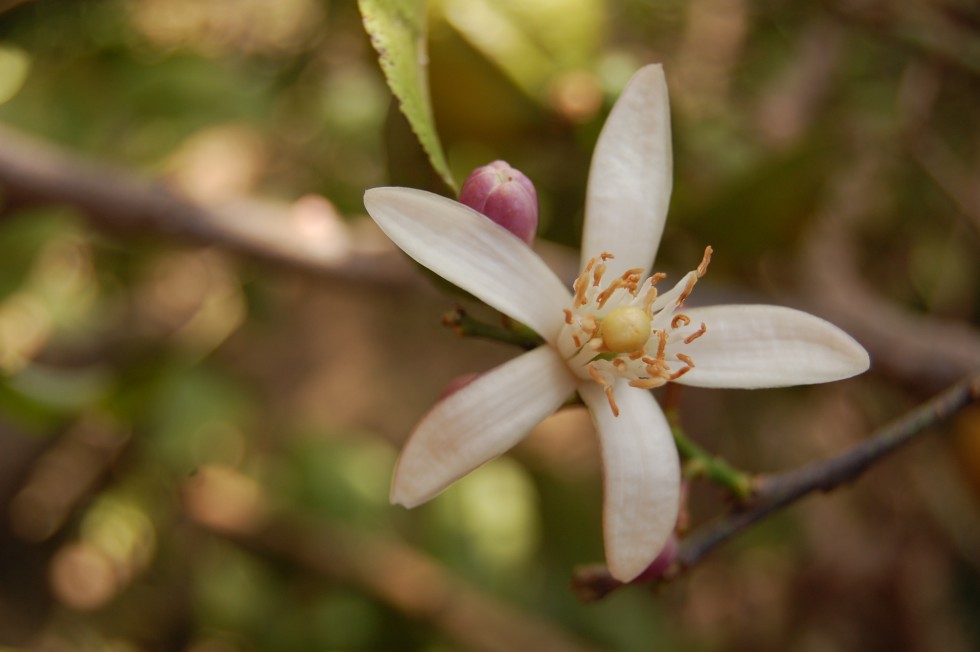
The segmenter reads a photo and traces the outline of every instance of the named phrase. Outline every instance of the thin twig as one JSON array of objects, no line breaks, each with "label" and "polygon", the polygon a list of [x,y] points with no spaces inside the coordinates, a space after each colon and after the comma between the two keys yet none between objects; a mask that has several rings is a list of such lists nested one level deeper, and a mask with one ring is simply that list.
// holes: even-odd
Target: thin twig
[{"label": "thin twig", "polygon": [[[811,493],[829,491],[855,480],[866,470],[929,428],[950,417],[963,408],[980,400],[980,373],[961,381],[890,424],[879,429],[866,441],[833,458],[818,461],[788,472],[756,477],[756,493],[744,507],[700,528],[682,542],[673,566],[663,577],[673,578],[694,566],[719,545],[766,517],[785,508]],[[599,599],[622,585],[594,565],[577,574],[573,583],[580,595],[591,600]]]},{"label": "thin twig", "polygon": [[756,483],[757,491],[750,507],[720,520],[683,543],[678,554],[678,563],[683,569],[694,565],[718,545],[750,525],[816,491],[826,492],[857,479],[868,468],[937,423],[951,416],[964,407],[980,399],[980,373],[960,382],[888,425],[876,431],[871,438],[836,457],[815,462],[789,472],[760,477]]}]

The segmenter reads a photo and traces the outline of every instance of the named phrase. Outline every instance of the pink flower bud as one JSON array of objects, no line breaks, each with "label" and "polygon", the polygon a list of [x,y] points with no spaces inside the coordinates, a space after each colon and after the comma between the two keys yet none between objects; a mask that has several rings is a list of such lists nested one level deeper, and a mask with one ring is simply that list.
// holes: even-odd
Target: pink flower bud
[{"label": "pink flower bud", "polygon": [[650,565],[638,576],[631,583],[641,583],[650,582],[659,579],[676,561],[679,550],[679,542],[675,534],[671,534],[663,549]]},{"label": "pink flower bud", "polygon": [[538,205],[536,191],[531,181],[522,173],[503,161],[498,160],[474,170],[464,182],[459,198],[460,202],[487,216],[493,221],[519,237],[529,244],[533,243],[538,221]]}]

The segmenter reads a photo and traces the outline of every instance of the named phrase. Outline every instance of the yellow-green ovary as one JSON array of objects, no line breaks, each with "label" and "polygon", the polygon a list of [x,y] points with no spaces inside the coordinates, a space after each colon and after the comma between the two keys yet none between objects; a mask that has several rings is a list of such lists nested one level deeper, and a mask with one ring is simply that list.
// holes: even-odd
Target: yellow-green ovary
[{"label": "yellow-green ovary", "polygon": [[618,353],[630,353],[641,349],[650,337],[651,331],[651,317],[642,309],[635,306],[625,306],[614,309],[602,319],[600,333],[605,347],[610,351]]}]

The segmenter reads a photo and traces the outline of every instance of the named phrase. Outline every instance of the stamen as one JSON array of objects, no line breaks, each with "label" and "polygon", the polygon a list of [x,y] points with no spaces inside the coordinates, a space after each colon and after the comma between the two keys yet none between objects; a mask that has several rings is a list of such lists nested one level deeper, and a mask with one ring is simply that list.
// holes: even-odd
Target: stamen
[{"label": "stamen", "polygon": [[707,270],[707,268],[710,262],[713,251],[712,246],[707,246],[706,248],[701,262],[696,269],[697,274],[699,278],[704,276]]},{"label": "stamen", "polygon": [[667,376],[665,372],[669,372],[671,368],[662,360],[655,360],[646,367],[646,371],[653,376]]},{"label": "stamen", "polygon": [[566,309],[563,310],[565,317],[564,321],[566,322],[564,323],[571,325],[573,322],[573,314],[570,309]]},{"label": "stamen", "polygon": [[593,280],[592,287],[598,287],[602,278],[607,270],[607,266],[603,263],[600,263],[595,269],[593,276]]},{"label": "stamen", "polygon": [[645,378],[643,379],[638,379],[629,381],[629,386],[644,389],[653,389],[664,384],[662,379],[658,378]]},{"label": "stamen", "polygon": [[[679,313],[674,316],[671,322],[671,329],[677,329],[681,323],[684,327],[685,326],[689,325],[691,320],[688,316],[684,314]],[[568,312],[566,309],[566,313]]]},{"label": "stamen", "polygon": [[681,307],[692,291],[697,282],[698,276],[694,276],[689,279],[687,284],[684,290],[678,298],[675,303],[676,307]]},{"label": "stamen", "polygon": [[[588,268],[574,282],[573,287],[575,294],[573,304],[576,307],[584,306],[587,302],[586,293],[588,286]],[[591,268],[591,260],[589,266]]]},{"label": "stamen", "polygon": [[693,368],[689,366],[681,369],[676,372],[670,376],[668,380],[673,381],[679,378],[690,371]]},{"label": "stamen", "polygon": [[580,320],[580,326],[582,329],[590,338],[595,336],[600,326],[593,316],[588,315]]},{"label": "stamen", "polygon": [[652,317],[652,306],[658,295],[658,290],[652,282],[652,277],[651,279],[651,283],[644,298],[643,305],[643,310]]},{"label": "stamen", "polygon": [[656,356],[658,360],[662,361],[664,357],[666,345],[668,340],[668,336],[665,330],[658,330],[657,333],[659,340],[657,355]]},{"label": "stamen", "polygon": [[676,357],[690,367],[696,367],[693,361],[690,357],[685,354],[681,353],[676,353]]},{"label": "stamen", "polygon": [[623,279],[617,278],[612,281],[596,298],[596,302],[599,308],[602,308],[616,290],[623,286]]},{"label": "stamen", "polygon": [[685,344],[689,344],[696,339],[703,335],[706,331],[706,325],[703,321],[698,331],[696,331],[687,337],[683,340]]},{"label": "stamen", "polygon": [[614,415],[614,417],[619,417],[619,409],[616,403],[614,394],[612,386],[608,386],[604,389],[607,400]]},{"label": "stamen", "polygon": [[593,364],[589,364],[587,367],[589,374],[593,380],[603,388],[608,402],[615,417],[619,417],[619,409],[616,403],[612,385],[606,380]]}]

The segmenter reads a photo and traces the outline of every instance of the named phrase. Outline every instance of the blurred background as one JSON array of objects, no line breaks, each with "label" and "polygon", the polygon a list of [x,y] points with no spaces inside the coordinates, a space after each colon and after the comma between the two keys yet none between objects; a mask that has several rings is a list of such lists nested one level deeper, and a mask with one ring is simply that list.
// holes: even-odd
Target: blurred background
[{"label": "blurred background", "polygon": [[[461,300],[412,267],[363,216],[363,189],[393,183],[452,193],[432,171],[389,93],[355,3],[317,0],[6,0],[0,14],[0,649],[45,651],[634,650],[964,651],[980,649],[980,409],[968,410],[832,494],[811,497],[738,537],[684,576],[660,587],[626,587],[593,606],[580,603],[568,586],[574,566],[601,560],[601,476],[588,414],[571,407],[545,422],[519,447],[412,512],[386,504],[391,467],[407,433],[453,378],[489,368],[517,353],[502,344],[460,339],[440,325],[440,316]],[[967,0],[777,2],[737,0],[434,0],[429,3],[429,72],[435,121],[457,180],[489,160],[504,158],[535,180],[541,203],[540,251],[562,274],[574,273],[589,157],[606,113],[633,70],[663,61],[672,95],[676,190],[656,269],[675,275],[693,268],[707,243],[716,255],[692,302],[765,301],[805,308],[847,329],[872,353],[872,371],[858,378],[823,386],[750,392],[685,389],[679,397],[682,422],[693,439],[747,471],[774,472],[835,455],[980,365],[980,8]],[[718,488],[695,482],[689,502],[694,526],[728,509]]]}]

